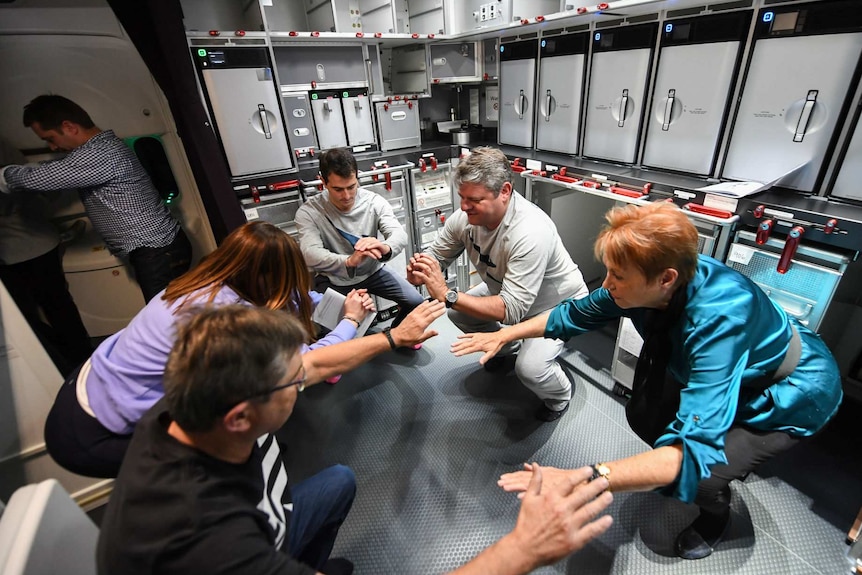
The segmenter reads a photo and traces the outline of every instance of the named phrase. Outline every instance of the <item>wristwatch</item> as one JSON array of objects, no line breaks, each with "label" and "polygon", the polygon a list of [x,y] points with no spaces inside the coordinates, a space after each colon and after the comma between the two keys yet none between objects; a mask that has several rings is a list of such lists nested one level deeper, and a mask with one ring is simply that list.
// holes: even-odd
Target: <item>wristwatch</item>
[{"label": "wristwatch", "polygon": [[458,299],[459,295],[457,288],[455,289],[449,289],[445,295],[445,299],[444,303],[446,308],[452,308],[456,303]]},{"label": "wristwatch", "polygon": [[610,490],[610,483],[609,476],[611,472],[610,468],[606,464],[602,463],[597,463],[592,466],[593,468],[593,473],[590,479],[592,481],[600,477],[605,478],[608,482],[608,490]]}]

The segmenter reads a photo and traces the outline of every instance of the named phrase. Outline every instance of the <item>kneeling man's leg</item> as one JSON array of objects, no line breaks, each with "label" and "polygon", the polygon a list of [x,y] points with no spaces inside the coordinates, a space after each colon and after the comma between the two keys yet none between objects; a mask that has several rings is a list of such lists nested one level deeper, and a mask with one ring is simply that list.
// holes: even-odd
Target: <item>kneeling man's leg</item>
[{"label": "kneeling man's leg", "polygon": [[560,412],[566,409],[572,396],[572,385],[556,359],[562,350],[564,344],[563,340],[540,338],[530,338],[522,341],[522,346],[515,365],[516,374],[521,382],[543,400],[545,408],[551,412]]}]

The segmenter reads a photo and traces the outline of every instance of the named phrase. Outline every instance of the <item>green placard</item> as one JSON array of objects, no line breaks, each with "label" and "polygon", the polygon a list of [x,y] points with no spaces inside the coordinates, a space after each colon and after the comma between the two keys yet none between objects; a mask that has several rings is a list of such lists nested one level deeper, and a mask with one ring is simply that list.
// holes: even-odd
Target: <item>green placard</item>
[{"label": "green placard", "polygon": [[199,49],[198,51],[198,55],[201,57],[205,57],[207,54],[206,50],[204,49]]}]

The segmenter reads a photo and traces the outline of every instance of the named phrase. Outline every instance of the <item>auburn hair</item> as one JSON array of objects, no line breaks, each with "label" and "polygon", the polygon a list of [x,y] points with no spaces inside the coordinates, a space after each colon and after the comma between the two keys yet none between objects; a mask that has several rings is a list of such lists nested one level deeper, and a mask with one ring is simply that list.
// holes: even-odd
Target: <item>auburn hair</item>
[{"label": "auburn hair", "polygon": [[656,202],[642,206],[630,205],[610,209],[605,216],[607,223],[599,234],[594,246],[595,257],[600,261],[605,258],[618,265],[633,265],[642,272],[647,280],[655,280],[665,269],[672,268],[678,271],[681,283],[687,283],[694,277],[698,259],[698,235],[695,227],[684,213],[676,205],[665,202]]},{"label": "auburn hair", "polygon": [[297,243],[291,236],[272,224],[262,221],[248,222],[230,233],[219,247],[201,260],[197,266],[169,283],[162,298],[170,304],[185,296],[196,295],[185,300],[175,313],[192,304],[203,304],[212,302],[222,287],[226,285],[247,301],[261,308],[290,311],[297,317],[308,334],[316,333],[312,320],[313,305],[309,293],[312,282],[310,273]]}]

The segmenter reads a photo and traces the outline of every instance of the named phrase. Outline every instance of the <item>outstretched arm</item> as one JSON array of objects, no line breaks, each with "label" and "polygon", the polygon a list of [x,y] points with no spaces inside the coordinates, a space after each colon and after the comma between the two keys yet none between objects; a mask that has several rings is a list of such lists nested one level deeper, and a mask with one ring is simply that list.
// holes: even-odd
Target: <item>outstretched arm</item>
[{"label": "outstretched arm", "polygon": [[469,333],[458,336],[458,341],[452,344],[451,350],[454,355],[459,356],[477,352],[485,352],[479,361],[483,365],[498,353],[500,349],[507,344],[521,339],[543,337],[550,312],[546,312],[523,322],[502,329],[495,332],[483,333]]},{"label": "outstretched arm", "polygon": [[550,564],[584,547],[587,543],[607,530],[612,525],[612,518],[607,515],[595,519],[612,501],[612,495],[607,490],[607,482],[603,477],[587,483],[592,471],[591,467],[572,471],[568,482],[552,486],[543,483],[543,469],[533,463],[531,477],[514,530],[489,547],[473,560],[449,575],[524,575],[541,566]]},{"label": "outstretched arm", "polygon": [[[302,356],[304,366],[306,373],[306,386],[313,385],[325,379],[353,369],[382,353],[390,350],[391,346],[385,334],[378,333],[337,344],[310,350]],[[445,313],[444,304],[437,302],[424,302],[415,308],[402,322],[399,326],[392,328],[390,334],[396,347],[413,346],[437,335],[437,331],[428,329],[432,322]]]}]

